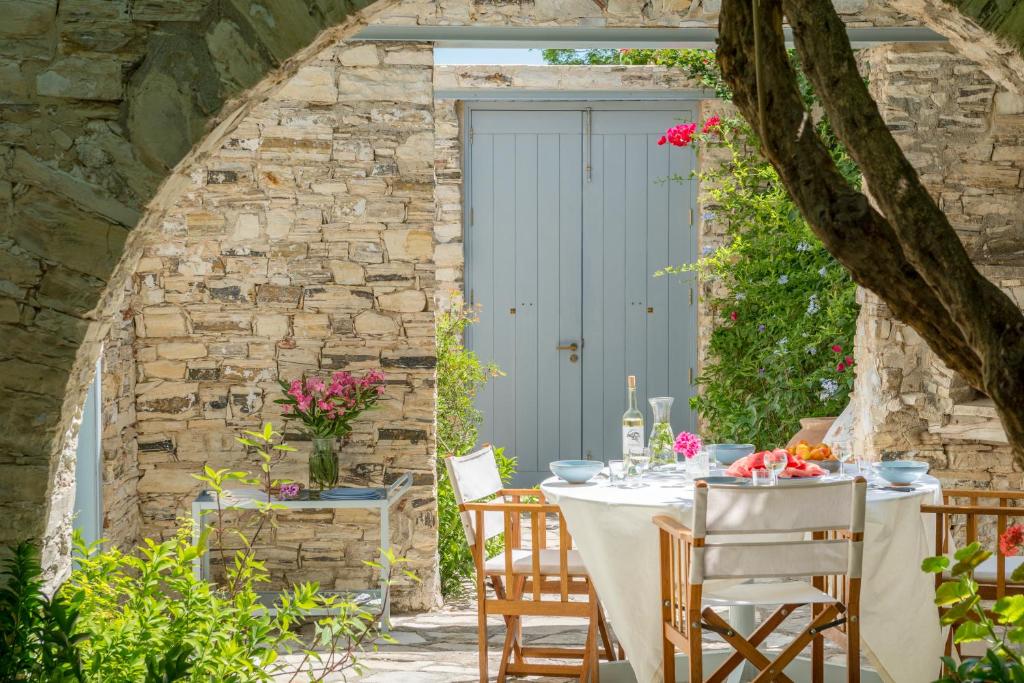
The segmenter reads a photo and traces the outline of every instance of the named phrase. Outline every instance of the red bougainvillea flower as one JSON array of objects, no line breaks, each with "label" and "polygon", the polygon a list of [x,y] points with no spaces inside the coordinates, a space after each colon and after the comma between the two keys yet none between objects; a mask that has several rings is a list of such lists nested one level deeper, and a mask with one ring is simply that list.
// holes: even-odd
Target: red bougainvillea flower
[{"label": "red bougainvillea flower", "polygon": [[846,370],[846,366],[843,362],[839,362],[835,369],[839,372],[843,372]]},{"label": "red bougainvillea flower", "polygon": [[842,346],[841,346],[837,344],[831,346],[831,350],[836,353],[841,353],[842,351]]},{"label": "red bougainvillea flower", "polygon": [[999,542],[999,546],[1001,553],[1005,556],[1016,556],[1024,544],[1024,524],[1015,524],[1008,527],[1000,537]]},{"label": "red bougainvillea flower", "polygon": [[854,364],[854,360],[852,356],[847,355],[844,359],[844,362],[848,368]]},{"label": "red bougainvillea flower", "polygon": [[687,146],[692,142],[693,136],[697,128],[697,123],[687,123],[685,124],[679,124],[668,129],[665,134],[659,139],[658,144],[661,145],[668,143],[678,147],[683,147]]},{"label": "red bougainvillea flower", "polygon": [[729,317],[732,321],[736,321],[738,318],[738,313],[737,311],[734,311],[730,312]]},{"label": "red bougainvillea flower", "polygon": [[704,123],[702,128],[702,132],[706,134],[712,130],[717,128],[721,123],[720,115],[713,115],[707,119]]}]

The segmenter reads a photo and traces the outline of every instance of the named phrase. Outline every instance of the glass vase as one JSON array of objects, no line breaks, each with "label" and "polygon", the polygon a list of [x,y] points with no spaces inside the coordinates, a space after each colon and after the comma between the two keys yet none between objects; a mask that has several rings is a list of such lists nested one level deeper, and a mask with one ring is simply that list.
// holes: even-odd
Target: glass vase
[{"label": "glass vase", "polygon": [[708,449],[702,447],[693,457],[686,460],[686,470],[688,475],[693,479],[709,476],[711,467],[710,462],[710,453]]},{"label": "glass vase", "polygon": [[339,469],[336,438],[326,438],[314,437],[312,441],[313,445],[312,451],[309,457],[309,479],[311,488],[322,490],[333,488],[337,484],[339,476]]},{"label": "glass vase", "polygon": [[674,401],[673,397],[657,397],[649,399],[653,414],[653,424],[648,444],[651,455],[649,469],[662,469],[674,467],[676,463],[676,455],[674,449],[674,435],[671,425],[671,407]]}]

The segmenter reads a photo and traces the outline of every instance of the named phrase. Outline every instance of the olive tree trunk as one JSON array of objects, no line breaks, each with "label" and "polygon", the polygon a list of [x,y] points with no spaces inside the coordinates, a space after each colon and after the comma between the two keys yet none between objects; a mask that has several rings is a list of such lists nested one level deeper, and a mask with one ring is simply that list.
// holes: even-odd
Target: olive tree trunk
[{"label": "olive tree trunk", "polygon": [[[900,320],[912,327],[944,362],[995,403],[1017,463],[1024,467],[1024,316],[1011,299],[976,269],[949,221],[926,190],[889,131],[859,72],[845,29],[830,0],[723,0],[717,58],[724,78],[733,91],[735,104],[761,137],[762,148],[804,216],[829,251],[850,271],[854,280],[879,296]],[[874,203],[844,180],[816,131],[810,114],[805,110],[786,51],[782,29],[783,14],[791,26],[800,60],[836,133],[860,168]],[[758,2],[758,33],[755,50],[754,2]]]}]

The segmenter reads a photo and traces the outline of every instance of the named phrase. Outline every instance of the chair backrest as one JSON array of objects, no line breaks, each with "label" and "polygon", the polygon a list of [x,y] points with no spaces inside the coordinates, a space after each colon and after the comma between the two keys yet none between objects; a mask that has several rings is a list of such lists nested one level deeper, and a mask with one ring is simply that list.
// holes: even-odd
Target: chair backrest
[{"label": "chair backrest", "polygon": [[[492,446],[486,445],[480,449],[460,457],[449,456],[445,462],[457,504],[462,504],[482,500],[490,497],[502,490],[503,486]],[[489,539],[502,533],[504,529],[504,519],[502,513],[488,510],[484,515],[484,538]],[[473,516],[468,512],[461,512],[460,515],[469,546],[474,546],[476,537]]]},{"label": "chair backrest", "polygon": [[855,579],[861,576],[866,489],[866,481],[860,477],[851,481],[814,482],[772,487],[709,486],[700,481],[696,488],[691,530],[694,540],[694,560],[690,566],[690,582],[697,585],[708,579],[845,575]]}]

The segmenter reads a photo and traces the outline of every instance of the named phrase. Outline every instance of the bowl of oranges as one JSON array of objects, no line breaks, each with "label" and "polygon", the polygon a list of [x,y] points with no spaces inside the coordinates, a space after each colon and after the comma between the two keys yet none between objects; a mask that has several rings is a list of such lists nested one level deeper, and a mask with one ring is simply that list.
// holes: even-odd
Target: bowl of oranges
[{"label": "bowl of oranges", "polygon": [[804,440],[802,440],[787,449],[789,454],[807,461],[811,461],[828,471],[834,473],[839,470],[840,462],[829,446],[823,443],[813,445]]}]

